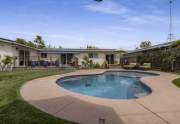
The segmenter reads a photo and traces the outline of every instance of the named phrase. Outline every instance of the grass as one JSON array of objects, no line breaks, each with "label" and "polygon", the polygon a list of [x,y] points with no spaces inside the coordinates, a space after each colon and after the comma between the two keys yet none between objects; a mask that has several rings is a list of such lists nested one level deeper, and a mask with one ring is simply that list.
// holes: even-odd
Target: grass
[{"label": "grass", "polygon": [[173,82],[176,86],[180,88],[180,78],[178,79],[173,80]]},{"label": "grass", "polygon": [[53,75],[65,73],[72,71],[73,70],[47,70],[49,71],[43,70],[35,70],[33,71],[26,71],[6,72],[0,72],[0,124],[71,124],[73,123],[60,119],[59,119],[50,115],[40,111],[35,108],[23,100],[20,95],[20,89],[23,84],[28,81],[37,78]]},{"label": "grass", "polygon": [[[180,88],[180,78],[173,80],[173,84],[174,84],[178,87]],[[180,75],[180,71],[177,72],[175,73]]]}]

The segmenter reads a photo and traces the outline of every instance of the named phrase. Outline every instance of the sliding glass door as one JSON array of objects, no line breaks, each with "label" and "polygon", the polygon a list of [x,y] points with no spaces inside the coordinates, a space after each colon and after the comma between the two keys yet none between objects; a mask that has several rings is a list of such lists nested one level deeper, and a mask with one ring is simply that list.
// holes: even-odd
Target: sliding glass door
[{"label": "sliding glass door", "polygon": [[21,50],[19,52],[19,66],[28,66],[29,64],[30,56],[30,52],[29,51]]},{"label": "sliding glass door", "polygon": [[71,64],[72,63],[73,55],[74,54],[61,54],[61,64],[65,64],[63,65],[67,64]]}]

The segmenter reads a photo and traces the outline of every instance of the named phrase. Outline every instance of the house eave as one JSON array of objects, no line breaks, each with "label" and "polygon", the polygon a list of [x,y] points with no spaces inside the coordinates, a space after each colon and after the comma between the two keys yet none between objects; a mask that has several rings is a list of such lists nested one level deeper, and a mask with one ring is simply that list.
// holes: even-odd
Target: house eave
[{"label": "house eave", "polygon": [[39,51],[39,49],[28,46],[18,43],[12,40],[1,38],[0,37],[0,42],[1,42],[13,45],[17,47],[20,46],[25,48],[32,49],[38,51]]}]

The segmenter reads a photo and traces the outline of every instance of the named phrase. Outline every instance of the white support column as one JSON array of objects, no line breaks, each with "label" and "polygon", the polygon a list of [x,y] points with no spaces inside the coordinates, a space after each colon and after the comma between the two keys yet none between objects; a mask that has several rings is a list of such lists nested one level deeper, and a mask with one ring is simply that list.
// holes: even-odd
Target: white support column
[{"label": "white support column", "polygon": [[68,65],[67,59],[68,61],[67,57],[67,53],[66,55],[66,65]]},{"label": "white support column", "polygon": [[24,67],[26,67],[26,60],[25,49],[24,52]]},{"label": "white support column", "polygon": [[61,54],[59,54],[59,63],[58,61],[59,66],[63,66],[60,64],[62,64],[61,59]]}]

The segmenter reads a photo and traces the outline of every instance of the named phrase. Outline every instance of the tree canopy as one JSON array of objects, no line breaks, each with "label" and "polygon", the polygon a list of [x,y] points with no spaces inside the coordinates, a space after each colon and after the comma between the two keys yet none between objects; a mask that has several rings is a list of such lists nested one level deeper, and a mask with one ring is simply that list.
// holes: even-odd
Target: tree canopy
[{"label": "tree canopy", "polygon": [[44,41],[40,35],[37,35],[34,41],[33,42],[31,41],[26,41],[26,40],[21,38],[17,38],[16,41],[17,43],[21,44],[35,48],[40,48],[38,49],[46,48],[45,42]]},{"label": "tree canopy", "polygon": [[174,42],[171,46],[173,48],[180,48],[180,40],[178,40]]},{"label": "tree canopy", "polygon": [[87,49],[98,49],[98,47],[90,45],[87,45]]},{"label": "tree canopy", "polygon": [[140,48],[143,49],[148,48],[152,46],[152,45],[150,41],[143,41],[142,43],[141,41]]},{"label": "tree canopy", "polygon": [[28,45],[27,44],[26,40],[25,40],[21,38],[18,38],[17,37],[16,42],[24,45]]},{"label": "tree canopy", "polygon": [[42,49],[42,48],[46,48],[45,43],[41,36],[39,35],[37,35],[34,41],[34,43],[35,43],[37,48]]},{"label": "tree canopy", "polygon": [[102,2],[104,0],[93,0],[97,2]]}]

